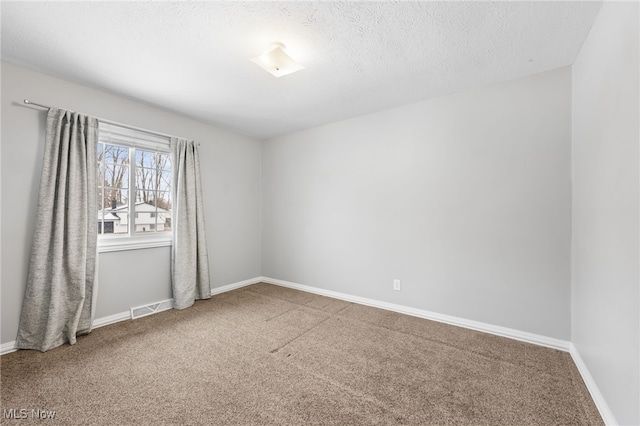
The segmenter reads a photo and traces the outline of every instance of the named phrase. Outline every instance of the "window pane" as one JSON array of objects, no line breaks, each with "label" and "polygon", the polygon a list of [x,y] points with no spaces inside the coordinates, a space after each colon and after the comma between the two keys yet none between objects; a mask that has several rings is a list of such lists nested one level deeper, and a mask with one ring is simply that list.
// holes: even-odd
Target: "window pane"
[{"label": "window pane", "polygon": [[137,233],[154,232],[156,227],[156,216],[155,218],[156,207],[150,204],[146,203],[136,203],[135,222],[135,232]]},{"label": "window pane", "polygon": [[103,209],[98,212],[98,233],[110,234],[108,233],[117,234],[128,234],[128,214],[127,210],[121,210]]},{"label": "window pane", "polygon": [[169,171],[172,169],[171,158],[170,154],[158,153],[158,168],[164,170]]},{"label": "window pane", "polygon": [[172,221],[171,214],[169,213],[160,213],[158,214],[157,223],[157,231],[160,232],[171,232],[172,228]]},{"label": "window pane", "polygon": [[140,150],[136,150],[135,158],[136,166],[138,167],[142,167],[153,168],[153,157],[154,153],[150,151]]},{"label": "window pane", "polygon": [[104,188],[99,195],[99,209],[120,209],[127,208],[128,200],[128,190],[124,189],[116,188]]},{"label": "window pane", "polygon": [[172,207],[171,196],[171,192],[165,191],[158,191],[157,196],[156,202],[157,208],[157,230],[160,232],[170,232],[172,229],[172,216],[171,211]]},{"label": "window pane", "polygon": [[104,172],[104,182],[97,182],[101,186],[105,186],[121,188],[129,188],[129,175],[128,166],[110,165],[106,165],[106,168]]},{"label": "window pane", "polygon": [[149,193],[155,190],[157,185],[156,181],[157,179],[157,174],[155,169],[144,168],[140,167],[136,167],[136,186],[139,190],[147,192],[147,198],[143,199],[146,201],[149,197]]},{"label": "window pane", "polygon": [[154,201],[155,205],[159,208],[159,214],[162,210],[171,211],[172,207],[171,198],[171,193],[168,191],[157,191],[156,197]]},{"label": "window pane", "polygon": [[105,226],[105,234],[106,232],[108,223],[111,222],[113,227],[113,234],[128,234],[128,221],[129,215],[127,210],[123,209],[117,209],[115,210],[107,210],[105,216],[104,222]]},{"label": "window pane", "polygon": [[163,170],[158,173],[158,182],[157,189],[163,191],[170,191],[171,187],[171,171]]},{"label": "window pane", "polygon": [[114,234],[115,232],[114,230],[115,226],[114,222],[115,222],[112,218],[106,217],[105,219],[98,222],[98,234]]},{"label": "window pane", "polygon": [[122,146],[111,145],[107,144],[103,144],[103,160],[105,164],[128,165],[129,163],[129,148]]},{"label": "window pane", "polygon": [[110,233],[114,233],[114,223],[112,222],[104,222],[103,227],[104,231],[103,231],[105,234]]},{"label": "window pane", "polygon": [[139,189],[137,190],[136,191],[136,204],[141,203],[149,204],[153,205],[153,201],[155,198],[155,191],[151,190],[143,189]]},{"label": "window pane", "polygon": [[[98,229],[99,234],[121,234],[128,235],[130,231],[137,233],[171,232],[171,204],[172,164],[170,153],[122,146],[101,142],[98,145],[97,157],[98,199],[97,203]],[[130,197],[134,197],[135,202],[131,203]]]}]

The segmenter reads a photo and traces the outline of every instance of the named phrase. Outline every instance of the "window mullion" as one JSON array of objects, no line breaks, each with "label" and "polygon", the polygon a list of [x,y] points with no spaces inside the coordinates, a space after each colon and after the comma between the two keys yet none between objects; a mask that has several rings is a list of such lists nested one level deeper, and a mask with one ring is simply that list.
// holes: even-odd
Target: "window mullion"
[{"label": "window mullion", "polygon": [[135,152],[135,148],[129,147],[129,192],[130,190],[129,199],[129,235],[130,237],[135,235],[135,207],[137,195],[136,181],[135,179],[136,175]]},{"label": "window mullion", "polygon": [[155,164],[155,168],[156,174],[154,178],[154,201],[155,199],[154,206],[154,227],[156,233],[158,230],[158,205],[159,185],[158,185],[161,174],[159,160],[160,157],[158,152],[154,152],[154,158],[156,159]]}]

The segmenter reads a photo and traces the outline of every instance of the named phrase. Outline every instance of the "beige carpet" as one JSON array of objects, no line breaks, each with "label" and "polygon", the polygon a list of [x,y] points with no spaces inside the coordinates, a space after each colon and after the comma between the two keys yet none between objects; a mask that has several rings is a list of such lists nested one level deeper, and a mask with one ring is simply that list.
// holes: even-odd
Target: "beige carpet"
[{"label": "beige carpet", "polygon": [[[335,424],[355,425],[398,424],[548,425],[582,425],[603,424],[577,370],[567,353],[425,320],[267,284],[257,284],[197,302],[194,307],[181,311],[174,310],[97,329],[73,346],[66,345],[48,352],[21,351],[1,357],[1,405],[5,414],[7,409],[27,409],[25,421],[2,419],[2,424],[75,424],[280,425]],[[34,420],[31,415],[33,409],[56,411],[54,420]]]}]

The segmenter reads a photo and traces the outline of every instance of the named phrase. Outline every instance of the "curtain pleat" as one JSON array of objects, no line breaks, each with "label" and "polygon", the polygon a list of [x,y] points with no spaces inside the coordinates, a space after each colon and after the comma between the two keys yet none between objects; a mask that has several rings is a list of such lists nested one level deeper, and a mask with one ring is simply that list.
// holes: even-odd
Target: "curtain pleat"
[{"label": "curtain pleat", "polygon": [[52,107],[48,113],[44,154],[35,229],[27,283],[16,344],[17,348],[47,351],[66,342],[74,345],[77,336],[91,331],[93,296],[96,270],[97,220],[96,151],[98,136],[98,124],[95,118]]},{"label": "curtain pleat", "polygon": [[171,262],[174,305],[175,309],[184,309],[194,304],[195,300],[202,299],[207,299],[211,297],[209,264],[204,222],[204,211],[202,197],[202,189],[198,148],[194,141],[173,137],[171,141],[173,169],[173,192],[174,196],[173,217],[173,238]]}]

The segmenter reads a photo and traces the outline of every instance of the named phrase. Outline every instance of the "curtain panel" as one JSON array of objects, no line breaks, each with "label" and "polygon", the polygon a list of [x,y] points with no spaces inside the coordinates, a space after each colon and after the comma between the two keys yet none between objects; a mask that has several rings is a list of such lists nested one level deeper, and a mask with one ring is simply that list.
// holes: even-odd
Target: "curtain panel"
[{"label": "curtain panel", "polygon": [[175,309],[182,309],[192,306],[197,299],[207,299],[211,297],[209,263],[205,231],[199,155],[197,144],[190,140],[172,137],[171,144],[173,171],[173,239],[171,260],[172,272],[172,286]]},{"label": "curtain panel", "polygon": [[34,235],[27,283],[16,344],[17,348],[47,351],[66,342],[74,344],[78,335],[90,332],[94,306],[93,292],[96,279],[97,213],[96,166],[96,151],[98,136],[98,126],[97,119],[63,109],[51,108],[48,113],[43,163]]}]

